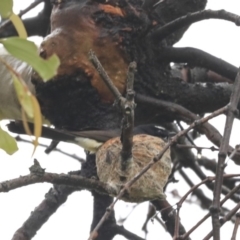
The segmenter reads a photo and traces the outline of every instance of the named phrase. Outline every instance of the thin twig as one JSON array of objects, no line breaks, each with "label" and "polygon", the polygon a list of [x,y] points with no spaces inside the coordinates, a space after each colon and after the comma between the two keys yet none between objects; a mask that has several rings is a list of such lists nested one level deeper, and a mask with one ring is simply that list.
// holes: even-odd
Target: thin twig
[{"label": "thin twig", "polygon": [[[209,205],[210,206],[212,201],[207,197],[206,197],[201,189],[195,189],[192,193],[192,194],[197,196],[201,203],[201,207],[204,209],[209,209]],[[190,187],[193,187],[194,185],[194,184],[190,178],[185,172],[182,168],[179,171],[180,174]]]},{"label": "thin twig", "polygon": [[[223,225],[232,218],[235,213],[239,210],[240,206],[240,201],[225,217],[220,219],[220,227]],[[212,231],[202,240],[209,240],[213,235],[213,231]]]},{"label": "thin twig", "polygon": [[122,147],[120,155],[121,155],[121,166],[122,170],[126,170],[128,165],[129,165],[130,161],[132,161],[132,154],[133,138],[134,116],[134,111],[135,107],[134,98],[135,93],[133,89],[134,79],[134,75],[136,71],[136,64],[137,63],[134,62],[130,63],[128,72],[127,77],[127,90],[126,99],[122,98],[121,109],[123,113],[122,126],[122,130],[121,139]]},{"label": "thin twig", "polygon": [[160,153],[156,156],[137,174],[129,181],[124,185],[122,189],[117,196],[114,202],[107,208],[105,213],[101,220],[100,221],[91,233],[89,239],[87,240],[93,240],[98,230],[107,218],[108,218],[116,203],[132,185],[146,172],[156,163],[159,161],[170,146],[177,142],[177,139],[184,135],[189,131],[195,127],[223,113],[227,110],[227,106],[222,108],[221,108],[206,117],[194,122],[186,129],[180,132],[171,139],[164,147]]},{"label": "thin twig", "polygon": [[[207,178],[198,184],[192,187],[180,200],[176,205],[177,205],[177,215],[175,225],[175,233],[173,239],[176,240],[179,238],[178,232],[179,233],[178,229],[179,223],[179,216],[180,208],[181,208],[183,203],[189,195],[190,194],[196,189],[200,186],[207,183],[208,182],[212,182],[210,181],[216,180],[216,177],[207,177]],[[240,176],[240,174],[227,174],[223,175],[223,178],[231,178]]]},{"label": "thin twig", "polygon": [[126,98],[124,98],[115,86],[113,82],[109,77],[102,65],[95,54],[91,49],[89,52],[89,58],[92,63],[98,72],[102,79],[114,96],[121,110],[123,115],[122,126],[122,130],[121,139],[122,147],[120,155],[121,155],[121,166],[122,170],[126,170],[127,167],[130,161],[132,161],[132,154],[133,138],[134,116],[134,110],[135,106],[134,99],[135,93],[133,89],[134,81],[134,75],[136,71],[136,62],[130,62],[127,77],[127,81]]},{"label": "thin twig", "polygon": [[219,151],[219,149],[213,146],[211,147],[201,147],[194,145],[189,145],[179,144],[174,145],[178,148],[194,148],[198,150],[204,150],[202,149],[214,151]]},{"label": "thin twig", "polygon": [[232,235],[231,240],[236,240],[237,239],[236,236],[237,238],[237,233],[240,223],[240,210],[236,215],[236,219]]},{"label": "thin twig", "polygon": [[[207,219],[212,215],[209,213],[207,214],[196,224],[186,233],[184,235],[180,236],[180,239],[183,240],[187,239],[193,231],[194,231]],[[239,191],[240,187],[240,183],[239,185],[235,187],[221,200],[220,204],[221,206],[233,195],[238,191]]]},{"label": "thin twig", "polygon": [[[154,98],[147,96],[142,95],[140,94],[136,94],[135,99],[137,103],[147,104],[151,106],[155,106],[169,111],[177,116],[187,123],[189,123],[196,120],[200,120],[198,116],[187,109],[177,104]],[[199,126],[195,129],[197,130],[201,133],[205,134],[208,139],[214,144],[218,146],[220,146],[222,138],[222,136],[216,128],[209,123],[207,122]],[[234,154],[231,158],[236,164],[240,164],[240,158],[239,154]],[[228,154],[230,155],[234,150],[230,145],[228,148]]]},{"label": "thin twig", "polygon": [[98,72],[102,79],[108,87],[113,94],[117,102],[117,103],[121,102],[123,97],[122,96],[118,89],[116,88],[106,72],[95,54],[91,49],[89,52],[89,59],[92,63]]},{"label": "thin twig", "polygon": [[224,169],[225,168],[225,164],[224,164],[227,154],[230,137],[233,123],[235,117],[238,113],[238,112],[237,108],[240,96],[240,72],[238,72],[236,79],[233,86],[233,90],[228,107],[228,109],[223,138],[220,146],[220,150],[218,156],[218,160],[216,174],[216,180],[214,185],[213,198],[213,203],[210,209],[212,215],[213,235],[213,239],[216,240],[220,240],[220,224],[219,220],[220,204],[220,198],[222,186]]}]

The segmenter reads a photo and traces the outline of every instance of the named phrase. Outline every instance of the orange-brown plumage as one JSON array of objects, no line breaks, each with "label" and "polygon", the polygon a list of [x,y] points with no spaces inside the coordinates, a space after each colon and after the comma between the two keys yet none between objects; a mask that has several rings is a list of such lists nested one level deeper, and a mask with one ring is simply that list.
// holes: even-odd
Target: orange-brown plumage
[{"label": "orange-brown plumage", "polygon": [[[96,154],[96,159],[97,171],[100,181],[107,183],[113,187],[119,192],[122,186],[131,179],[138,173],[162,150],[166,143],[161,138],[143,134],[133,136],[133,146],[132,150],[133,160],[127,168],[126,170],[122,170],[121,166],[120,153],[122,147],[120,137],[111,139],[102,145]],[[171,171],[171,163],[170,150],[168,149],[163,156],[161,160],[154,165],[139,179],[134,183],[127,193],[122,198],[123,200],[131,202],[140,202],[148,200],[159,199],[165,198],[165,194],[163,193],[163,189],[167,181]]]},{"label": "orange-brown plumage", "polygon": [[58,5],[53,9],[51,19],[51,34],[47,36],[41,44],[40,55],[45,58],[49,57],[54,53],[56,53],[60,59],[61,64],[58,70],[58,75],[72,75],[80,70],[85,72],[94,88],[96,88],[102,100],[108,102],[113,100],[113,96],[105,85],[98,73],[91,63],[89,62],[88,55],[89,50],[92,49],[96,54],[108,74],[117,88],[123,93],[125,88],[126,74],[129,62],[126,55],[118,46],[120,38],[113,38],[103,27],[95,22],[93,17],[96,12],[103,11],[109,14],[115,15],[120,17],[124,17],[124,12],[118,7],[94,3],[73,4],[62,8]]}]

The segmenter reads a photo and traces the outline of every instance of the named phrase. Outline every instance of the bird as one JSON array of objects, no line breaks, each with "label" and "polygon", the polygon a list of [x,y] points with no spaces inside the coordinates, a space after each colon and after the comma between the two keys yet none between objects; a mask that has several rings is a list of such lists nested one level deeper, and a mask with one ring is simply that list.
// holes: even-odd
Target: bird
[{"label": "bird", "polygon": [[[106,183],[115,190],[116,194],[121,190],[122,186],[130,180],[162,150],[166,144],[167,139],[176,133],[169,132],[165,129],[151,124],[137,126],[133,130],[133,136],[132,157],[130,162],[125,169],[122,168],[121,149],[122,149],[121,138],[121,129],[109,130],[96,130],[74,131],[60,130],[42,126],[42,137],[49,138],[56,141],[61,141],[74,143],[82,147],[86,150],[96,154],[96,160],[97,174],[101,182]],[[162,158],[139,179],[135,182],[121,198],[123,200],[129,202],[140,202],[157,199],[165,199],[165,195],[163,191],[165,185],[171,172],[171,161],[170,148],[164,154]],[[20,134],[26,133],[21,122],[10,122],[7,126],[9,131]],[[30,129],[33,129],[33,124],[30,124]],[[112,195],[114,198],[117,194]]]},{"label": "bird", "polygon": [[[116,191],[111,191],[113,197],[116,197],[122,188],[122,186],[132,179],[135,175],[139,173],[143,167],[147,165],[157,154],[159,154],[166,145],[167,139],[173,135],[173,132],[169,132],[165,129],[154,125],[141,125],[134,128],[133,133],[132,157],[126,168],[122,168],[122,157],[121,152],[122,148],[121,139],[121,129],[111,130],[97,130],[75,131],[59,130],[43,126],[42,131],[42,136],[48,138],[59,141],[63,141],[75,143],[89,151],[96,153],[96,160],[97,174],[100,181],[105,183]],[[120,199],[129,202],[140,202],[157,199],[165,199],[164,189],[171,171],[171,159],[170,150],[169,147],[163,155],[161,160],[157,162],[130,187]],[[8,129],[12,132],[20,134],[25,133],[24,129],[21,123],[17,122],[10,122],[8,125]],[[33,124],[30,124],[30,128],[32,128]]]},{"label": "bird", "polygon": [[[42,126],[42,137],[53,140],[59,142],[64,141],[62,142],[74,143],[80,146],[86,150],[90,152],[95,153],[102,144],[111,139],[117,137],[121,135],[121,129],[101,130],[88,130],[74,131],[62,130],[50,127]],[[176,133],[167,131],[166,129],[152,124],[147,124],[143,125],[139,125],[133,129],[133,135],[144,134],[150,135],[162,138],[166,141],[168,138],[172,137]],[[14,133],[21,134],[27,134],[21,121],[11,121],[7,126],[9,131]],[[34,126],[32,123],[28,123],[31,131],[32,131]]]}]

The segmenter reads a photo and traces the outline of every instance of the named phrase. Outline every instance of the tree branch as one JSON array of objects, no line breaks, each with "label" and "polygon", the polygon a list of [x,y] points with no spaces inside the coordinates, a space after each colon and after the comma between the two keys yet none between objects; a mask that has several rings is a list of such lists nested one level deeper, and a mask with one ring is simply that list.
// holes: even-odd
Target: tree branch
[{"label": "tree branch", "polygon": [[225,165],[225,160],[227,155],[228,147],[234,119],[237,114],[238,116],[238,112],[237,107],[239,101],[240,95],[240,70],[237,76],[233,87],[233,91],[231,97],[230,102],[228,106],[227,117],[224,130],[223,138],[220,146],[220,150],[218,156],[218,160],[216,174],[216,179],[214,187],[213,198],[213,203],[210,209],[212,215],[213,235],[213,239],[216,240],[220,239],[220,224],[219,220],[220,204],[220,198],[223,180],[223,176]]},{"label": "tree branch", "polygon": [[176,31],[182,28],[191,24],[202,20],[213,19],[220,19],[229,21],[234,23],[238,26],[240,26],[240,16],[226,11],[224,10],[212,11],[214,10],[202,10],[202,11],[191,13],[189,13],[186,15],[174,20],[171,22],[167,24],[162,27],[159,27],[158,29],[151,33],[151,36],[154,41],[160,41]]},{"label": "tree branch", "polygon": [[[103,194],[116,194],[115,190],[106,184],[92,179],[88,179],[84,177],[64,174],[46,173],[44,169],[40,169],[34,170],[32,170],[31,174],[19,177],[19,178],[14,179],[3,182],[0,183],[0,192],[6,192],[25,186],[32,184],[38,183],[45,182],[56,184],[67,185],[73,187],[77,187],[85,189],[94,190],[95,190]],[[37,167],[35,163],[31,168]]]},{"label": "tree branch", "polygon": [[[210,212],[207,214],[196,224],[186,233],[180,237],[181,240],[185,240],[188,239],[188,238],[192,232],[196,230],[206,219],[211,216]],[[220,203],[221,205],[222,206],[227,200],[231,198],[231,196],[235,194],[240,188],[240,184],[233,189],[222,199]]]},{"label": "tree branch", "polygon": [[[167,111],[172,114],[174,114],[174,119],[178,119],[182,120],[187,123],[198,120],[199,118],[198,116],[182,106],[179,105],[175,103],[165,101],[150,97],[139,94],[138,95],[137,93],[135,98],[137,103],[145,104],[145,105],[157,107],[159,108],[159,112],[161,112],[161,110]],[[220,146],[222,138],[222,137],[218,130],[213,126],[209,123],[205,123],[201,125],[200,125],[196,128],[200,133],[204,133],[209,140],[210,141],[215,144],[215,145]],[[232,158],[236,164],[240,165],[240,158],[239,154],[235,154]],[[228,151],[230,155],[234,150],[230,145]]]},{"label": "tree branch", "polygon": [[158,57],[159,60],[164,61],[179,63],[187,63],[192,67],[202,67],[215,72],[225,77],[234,81],[238,71],[237,67],[233,66],[233,65],[202,50],[190,47],[182,48],[171,47],[167,47],[162,49],[161,50],[160,54]]}]

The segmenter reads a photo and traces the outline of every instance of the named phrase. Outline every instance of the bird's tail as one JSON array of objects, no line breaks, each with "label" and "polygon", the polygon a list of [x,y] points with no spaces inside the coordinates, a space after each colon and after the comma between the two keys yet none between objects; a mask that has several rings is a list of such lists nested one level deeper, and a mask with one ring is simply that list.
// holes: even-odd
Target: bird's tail
[{"label": "bird's tail", "polygon": [[[70,134],[71,133],[64,132],[60,130],[55,129],[48,127],[42,126],[42,137],[57,141],[74,142],[76,137],[75,136]],[[26,134],[26,132],[22,123],[23,122],[17,121],[15,122],[10,122],[7,126],[9,131],[14,133],[21,134]],[[30,131],[33,132],[34,126],[32,123],[28,123]]]}]

